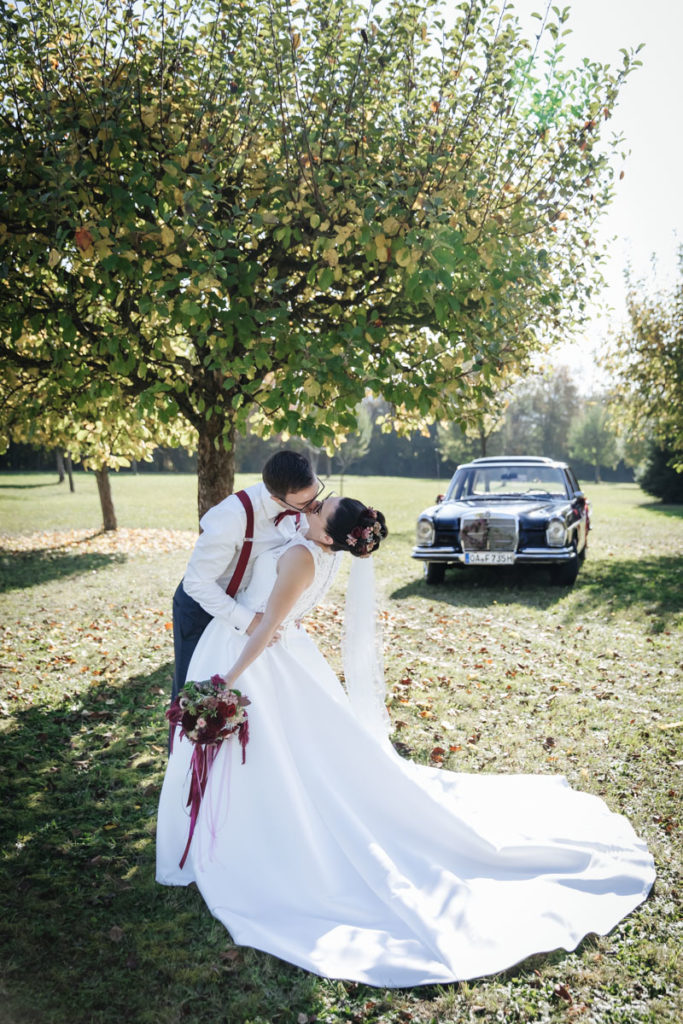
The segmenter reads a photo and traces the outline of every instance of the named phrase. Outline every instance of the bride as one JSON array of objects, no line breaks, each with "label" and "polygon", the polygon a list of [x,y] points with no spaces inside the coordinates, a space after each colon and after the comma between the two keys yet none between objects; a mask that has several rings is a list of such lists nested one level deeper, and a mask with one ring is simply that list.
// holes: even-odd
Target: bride
[{"label": "bride", "polygon": [[[309,518],[308,531],[259,556],[241,601],[264,617],[251,637],[231,632],[217,617],[208,625],[193,656],[187,678],[201,681],[219,673],[247,696],[250,734],[245,763],[237,740],[222,743],[212,767],[185,865],[179,867],[188,838],[187,799],[193,743],[176,735],[160,799],[157,835],[157,881],[168,886],[196,883],[212,913],[227,927],[235,943],[260,949],[320,975],[388,987],[454,982],[501,971],[534,953],[573,948],[590,932],[605,934],[645,898],[654,880],[653,859],[626,819],[611,812],[598,797],[573,791],[563,777],[467,775],[417,765],[399,757],[389,742],[378,653],[374,640],[374,593],[370,555],[387,535],[384,516],[352,499],[330,497]],[[300,623],[327,592],[344,550],[353,556],[345,614],[344,689]]]}]

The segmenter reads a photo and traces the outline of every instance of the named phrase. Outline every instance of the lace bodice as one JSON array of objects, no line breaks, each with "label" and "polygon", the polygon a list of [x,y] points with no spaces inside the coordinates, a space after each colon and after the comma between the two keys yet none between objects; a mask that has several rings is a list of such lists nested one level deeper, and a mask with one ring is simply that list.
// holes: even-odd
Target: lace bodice
[{"label": "lace bodice", "polygon": [[327,552],[319,546],[301,535],[297,535],[285,545],[263,552],[256,558],[251,579],[247,587],[239,595],[239,602],[245,605],[255,612],[264,612],[277,577],[277,564],[284,551],[295,545],[304,545],[314,557],[315,573],[312,583],[301,595],[283,622],[283,628],[304,618],[324,597],[334,579],[340,564],[340,552]]}]

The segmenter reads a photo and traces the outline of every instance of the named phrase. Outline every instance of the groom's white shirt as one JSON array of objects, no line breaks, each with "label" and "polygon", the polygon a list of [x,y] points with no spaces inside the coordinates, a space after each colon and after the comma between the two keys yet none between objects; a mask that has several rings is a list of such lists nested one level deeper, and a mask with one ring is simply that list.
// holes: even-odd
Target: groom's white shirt
[{"label": "groom's white shirt", "polygon": [[220,618],[242,634],[252,621],[254,612],[238,602],[239,594],[249,582],[254,561],[260,552],[277,547],[293,536],[297,529],[295,517],[287,516],[276,526],[274,521],[277,515],[285,510],[273,500],[263,482],[244,488],[252,501],[254,513],[254,538],[251,556],[236,598],[229,597],[225,591],[234,571],[244,542],[246,530],[246,513],[239,499],[233,494],[209,510],[200,521],[201,532],[189,560],[183,581],[184,590],[212,616]]}]

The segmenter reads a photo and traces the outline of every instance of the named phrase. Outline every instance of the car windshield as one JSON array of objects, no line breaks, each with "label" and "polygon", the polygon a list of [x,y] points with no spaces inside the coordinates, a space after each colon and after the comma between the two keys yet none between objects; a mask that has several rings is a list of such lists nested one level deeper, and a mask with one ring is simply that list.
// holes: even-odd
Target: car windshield
[{"label": "car windshield", "polygon": [[540,465],[499,465],[463,467],[456,472],[448,491],[447,499],[503,497],[525,495],[532,497],[557,496],[567,497],[563,471],[556,467]]}]

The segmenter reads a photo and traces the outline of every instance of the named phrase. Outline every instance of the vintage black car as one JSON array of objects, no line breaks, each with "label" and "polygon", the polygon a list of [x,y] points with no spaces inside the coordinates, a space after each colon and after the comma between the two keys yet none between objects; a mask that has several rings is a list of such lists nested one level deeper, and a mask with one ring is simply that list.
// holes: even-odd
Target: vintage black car
[{"label": "vintage black car", "polygon": [[416,543],[411,556],[423,562],[426,582],[443,583],[446,567],[525,565],[549,566],[552,583],[572,586],[585,556],[589,526],[588,504],[570,467],[565,463],[541,457],[511,456],[478,459],[458,467],[444,496],[439,497],[436,504],[423,511],[418,518]]}]

